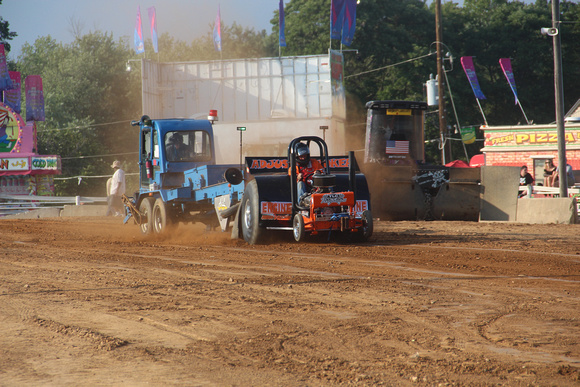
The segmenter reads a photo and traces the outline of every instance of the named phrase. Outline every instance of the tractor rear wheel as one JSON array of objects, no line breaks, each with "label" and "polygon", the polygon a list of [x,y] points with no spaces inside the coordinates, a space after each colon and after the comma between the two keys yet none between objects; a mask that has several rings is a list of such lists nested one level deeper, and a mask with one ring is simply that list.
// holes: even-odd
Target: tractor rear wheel
[{"label": "tractor rear wheel", "polygon": [[173,220],[170,216],[170,212],[166,203],[159,197],[155,202],[153,209],[153,228],[156,234],[160,234],[166,232],[173,224]]},{"label": "tractor rear wheel", "polygon": [[154,198],[146,197],[141,202],[139,206],[139,211],[141,214],[141,219],[140,230],[143,235],[150,235],[153,231],[153,214]]},{"label": "tractor rear wheel", "polygon": [[294,215],[293,222],[293,233],[294,239],[298,242],[304,241],[305,233],[304,220],[301,214],[299,213],[298,213]]},{"label": "tractor rear wheel", "polygon": [[260,214],[258,188],[256,181],[253,180],[247,184],[245,188],[241,206],[241,225],[243,238],[248,243],[252,245],[259,243],[261,240],[262,229],[259,224],[260,222]]}]

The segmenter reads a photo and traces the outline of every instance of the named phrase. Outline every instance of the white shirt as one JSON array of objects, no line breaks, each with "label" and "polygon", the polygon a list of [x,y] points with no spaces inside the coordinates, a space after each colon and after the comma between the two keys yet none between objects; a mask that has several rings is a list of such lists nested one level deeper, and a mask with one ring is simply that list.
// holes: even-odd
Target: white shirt
[{"label": "white shirt", "polygon": [[110,195],[113,196],[120,196],[125,193],[125,172],[121,169],[117,169],[112,177]]}]

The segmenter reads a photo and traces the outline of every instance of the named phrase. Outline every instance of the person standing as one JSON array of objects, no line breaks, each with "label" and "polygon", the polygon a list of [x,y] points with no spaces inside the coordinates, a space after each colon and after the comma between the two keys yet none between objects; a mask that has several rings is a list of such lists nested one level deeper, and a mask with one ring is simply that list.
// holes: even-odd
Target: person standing
[{"label": "person standing", "polygon": [[115,171],[111,179],[111,183],[109,195],[110,197],[110,207],[112,215],[117,216],[121,216],[124,212],[124,206],[122,202],[122,196],[125,192],[126,187],[125,182],[125,173],[121,166],[121,162],[116,159],[111,166]]},{"label": "person standing", "polygon": [[110,216],[114,215],[114,212],[112,206],[111,186],[112,181],[112,177],[111,177],[107,179],[106,186],[107,203],[107,207],[106,216]]}]

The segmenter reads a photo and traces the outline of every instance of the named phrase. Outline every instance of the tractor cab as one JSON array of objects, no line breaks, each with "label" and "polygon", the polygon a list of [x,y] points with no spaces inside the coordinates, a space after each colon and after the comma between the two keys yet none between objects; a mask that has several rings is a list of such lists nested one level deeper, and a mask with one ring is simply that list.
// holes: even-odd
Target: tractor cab
[{"label": "tractor cab", "polygon": [[427,108],[427,103],[423,102],[387,100],[383,101],[370,101],[366,103],[367,115],[365,142],[365,163],[375,163],[385,165],[411,165],[424,162],[424,112]]},{"label": "tractor cab", "polygon": [[147,116],[143,116],[139,122],[135,121],[131,124],[140,126],[140,150],[139,154],[140,176],[140,184],[142,192],[178,187],[184,184],[184,172],[199,166],[215,164],[213,137],[213,130],[209,121],[201,120],[170,119],[152,120]]}]

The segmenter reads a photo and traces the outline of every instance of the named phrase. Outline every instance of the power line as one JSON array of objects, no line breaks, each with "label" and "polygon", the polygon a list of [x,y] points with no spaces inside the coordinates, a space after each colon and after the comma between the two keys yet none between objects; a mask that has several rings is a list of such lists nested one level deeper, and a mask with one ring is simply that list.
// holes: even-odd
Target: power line
[{"label": "power line", "polygon": [[78,126],[65,128],[49,129],[39,129],[38,131],[39,133],[44,132],[60,131],[71,130],[82,130],[87,129],[104,126],[125,123],[129,123],[132,121],[130,120],[125,120],[123,121],[119,121],[106,123],[89,125],[85,126]]},{"label": "power line", "polygon": [[[54,180],[67,180],[78,179],[80,184],[80,181],[82,181],[82,179],[99,178],[108,178],[112,176],[112,174],[110,175],[97,175],[91,176],[83,175],[67,177],[58,177],[60,178],[55,177]],[[137,173],[125,173],[126,176],[132,176],[139,175],[138,171]]]},{"label": "power line", "polygon": [[86,159],[91,158],[108,157],[117,156],[130,155],[139,154],[139,152],[128,152],[126,153],[107,154],[101,155],[84,156],[70,157],[61,157],[61,160],[67,160]]},{"label": "power line", "polygon": [[363,72],[356,74],[349,75],[344,77],[344,79],[374,72],[407,63],[427,57],[437,54],[435,53],[430,53],[425,55],[414,58],[409,59],[404,61],[389,65],[379,68]]}]

